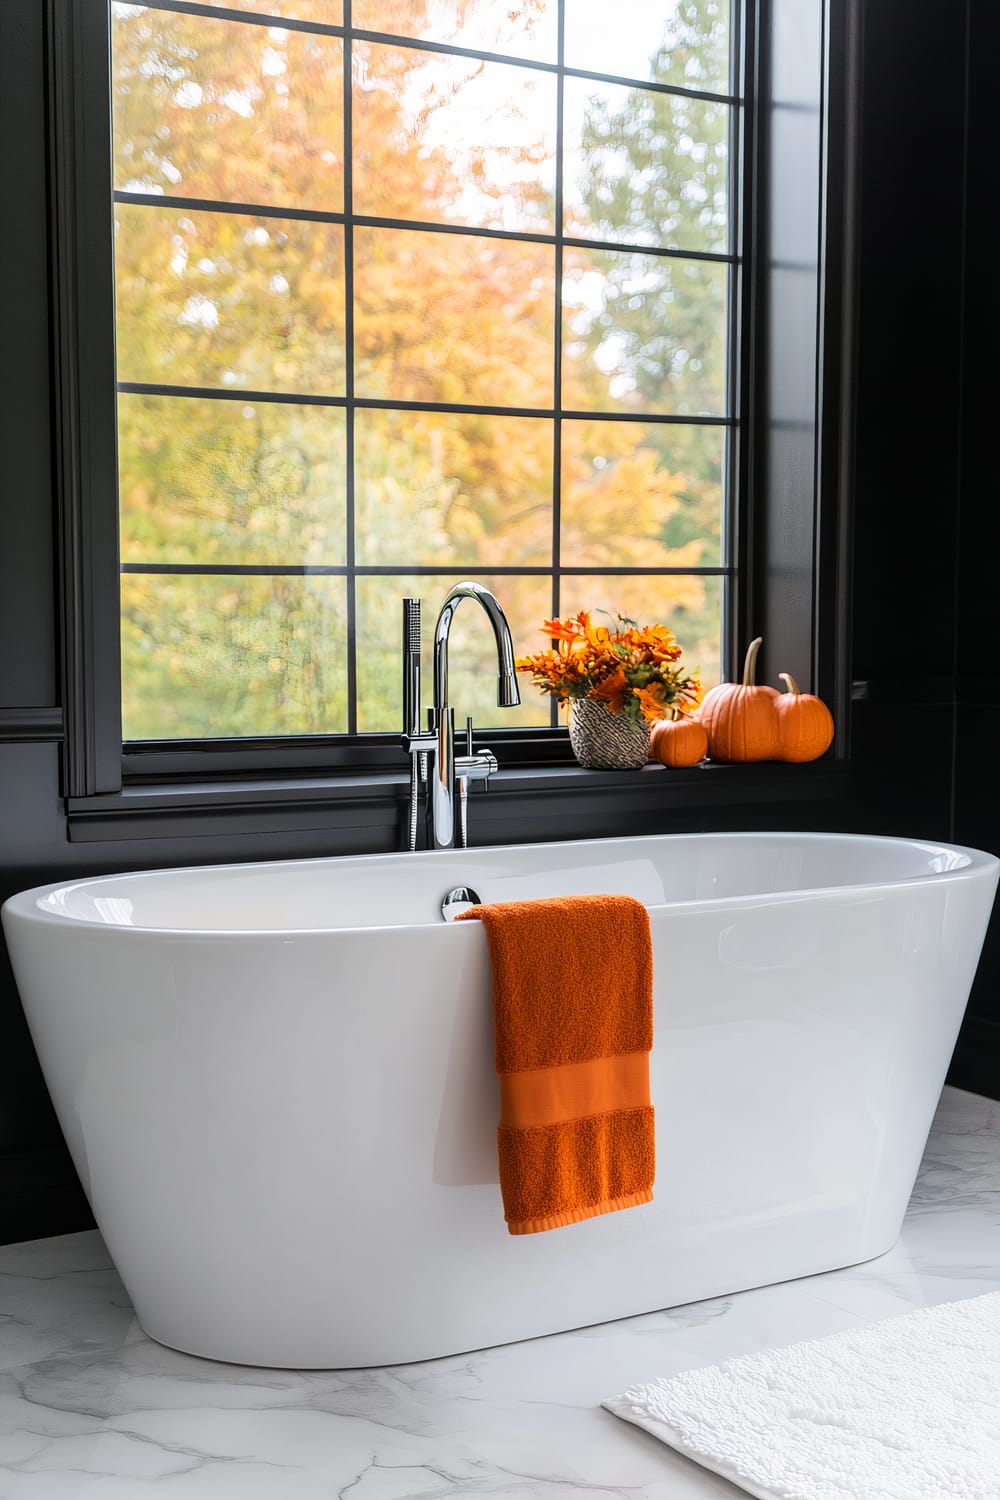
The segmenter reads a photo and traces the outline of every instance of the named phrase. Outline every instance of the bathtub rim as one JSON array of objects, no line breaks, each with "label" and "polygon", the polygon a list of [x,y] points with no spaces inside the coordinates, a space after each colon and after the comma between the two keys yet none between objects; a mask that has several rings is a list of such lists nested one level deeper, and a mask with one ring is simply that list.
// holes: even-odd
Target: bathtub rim
[{"label": "bathtub rim", "polygon": [[[928,885],[1000,875],[1000,858],[984,850],[943,841],[874,834],[858,834],[823,831],[742,830],[693,833],[628,835],[619,837],[484,845],[464,850],[424,850],[352,855],[327,855],[161,867],[117,872],[49,883],[15,893],[2,904],[0,915],[4,929],[9,921],[109,936],[130,933],[149,939],[246,941],[257,938],[281,938],[286,941],[335,935],[454,930],[456,925],[445,920],[313,927],[181,927],[110,923],[40,905],[47,896],[118,882],[202,872],[245,871],[286,866],[305,867],[360,860],[377,864],[450,861],[459,855],[509,854],[520,849],[563,850],[571,844],[582,849],[602,849],[611,844],[628,846],[679,839],[746,842],[776,838],[795,843],[851,842],[881,844],[964,856],[964,863],[954,868],[886,879],[666,902],[647,906],[650,915],[679,910],[692,914],[724,908],[739,910],[762,904],[792,904],[809,898],[845,896],[864,892],[909,890]],[[480,924],[459,924],[458,930],[480,931]]]}]

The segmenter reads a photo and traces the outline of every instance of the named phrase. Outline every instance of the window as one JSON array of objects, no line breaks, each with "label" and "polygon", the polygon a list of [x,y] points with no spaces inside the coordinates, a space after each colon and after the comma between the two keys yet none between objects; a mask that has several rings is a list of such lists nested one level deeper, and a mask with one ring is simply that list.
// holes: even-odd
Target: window
[{"label": "window", "polygon": [[[846,755],[850,681],[848,635],[859,12],[855,0],[687,0],[617,0],[614,27],[577,24],[599,0],[526,0],[516,8],[463,0],[359,0],[343,12],[330,0],[234,2],[47,0],[51,114],[52,307],[63,612],[64,790],[72,839],[275,831],[270,848],[393,848],[405,797],[406,763],[399,746],[399,597],[412,590],[434,611],[450,583],[468,574],[492,580],[523,646],[537,645],[540,618],[588,603],[668,618],[707,680],[732,673],[752,635],[764,635],[763,678],[788,670],[834,705],[838,757]],[[565,730],[527,700],[517,728],[493,707],[489,636],[473,611],[458,612],[452,695],[501,755],[479,837],[634,830],[671,808],[754,801],[756,785],[785,785],[780,768],[728,767],[594,784],[575,768]]]},{"label": "window", "polygon": [[[616,0],[599,0],[323,0],[243,0],[220,4],[110,4],[123,739],[170,742],[296,736],[390,737],[399,730],[399,598],[417,593],[431,613],[453,581],[469,575],[489,583],[507,609],[519,650],[538,650],[542,619],[590,606],[668,622],[708,685],[719,679],[734,570],[741,295],[738,283],[742,22],[730,0]],[[550,726],[550,703],[527,691],[519,711],[498,713],[483,621],[458,617],[454,701],[480,725]]]}]

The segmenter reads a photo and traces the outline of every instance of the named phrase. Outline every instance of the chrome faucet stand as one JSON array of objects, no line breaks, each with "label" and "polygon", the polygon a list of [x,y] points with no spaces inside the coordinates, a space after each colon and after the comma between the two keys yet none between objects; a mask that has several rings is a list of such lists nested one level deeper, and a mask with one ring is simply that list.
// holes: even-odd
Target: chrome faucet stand
[{"label": "chrome faucet stand", "polygon": [[496,758],[490,750],[474,751],[472,718],[467,718],[465,753],[455,757],[455,712],[448,700],[448,642],[452,620],[461,601],[468,597],[479,603],[489,618],[496,640],[498,660],[498,706],[511,707],[520,703],[511,633],[503,609],[488,588],[469,580],[455,585],[445,599],[436,622],[434,638],[434,703],[427,713],[427,729],[420,725],[420,599],[403,599],[403,746],[411,758],[408,847],[416,849],[421,784],[426,787],[427,847],[441,849],[467,846],[468,834],[468,794],[472,781],[484,782],[499,768]]}]

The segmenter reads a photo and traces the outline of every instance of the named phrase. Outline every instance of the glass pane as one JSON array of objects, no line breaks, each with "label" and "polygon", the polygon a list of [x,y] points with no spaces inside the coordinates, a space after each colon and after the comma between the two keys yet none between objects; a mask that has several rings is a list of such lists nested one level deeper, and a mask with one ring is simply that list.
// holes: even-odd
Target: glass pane
[{"label": "glass pane", "polygon": [[229,387],[310,394],[341,394],[344,389],[344,318],[343,229],[338,225],[117,203],[115,207],[118,376],[122,381]]},{"label": "glass pane", "polygon": [[667,624],[683,649],[682,663],[689,670],[700,668],[702,684],[706,690],[720,681],[722,579],[718,576],[654,576],[630,575],[595,576],[563,576],[560,581],[560,616],[572,615],[582,609],[625,615],[644,625],[655,623]]},{"label": "glass pane", "polygon": [[553,398],[554,284],[554,250],[552,246],[466,235],[358,227],[355,231],[355,335],[357,395],[366,397],[522,407],[551,407]]},{"label": "glass pane", "polygon": [[728,91],[730,0],[633,0],[614,0],[613,24],[609,24],[608,0],[569,0],[566,6],[565,65],[603,74],[724,93]]},{"label": "glass pane", "polygon": [[562,427],[561,559],[563,566],[685,567],[720,565],[725,429],[716,427],[683,427],[676,424],[564,420]]},{"label": "glass pane", "polygon": [[[200,0],[200,4],[262,15],[273,16],[279,19],[294,19],[326,25],[343,25],[342,0]],[[116,16],[135,12],[142,7],[114,0],[113,12]]]},{"label": "glass pane", "polygon": [[563,293],[563,404],[567,409],[648,411],[654,413],[724,415],[726,407],[727,301],[728,268],[724,264],[631,252],[598,251],[566,248]]},{"label": "glass pane", "polygon": [[714,102],[567,77],[565,84],[564,146],[565,180],[565,231],[570,235],[628,243],[724,253],[728,250],[727,205],[727,149],[730,106]]},{"label": "glass pane", "polygon": [[[357,579],[358,729],[364,732],[398,732],[401,724],[400,653],[401,599],[407,596],[422,598],[424,707],[431,702],[433,631],[437,613],[449,589],[464,576],[457,572],[453,577],[389,576],[364,576]],[[526,678],[519,679],[522,702],[516,709],[497,708],[497,655],[492,631],[482,610],[470,600],[460,606],[452,626],[449,645],[449,695],[456,712],[456,728],[464,731],[466,715],[472,714],[477,727],[515,727],[550,723],[548,700],[535,692]],[[517,654],[532,650],[542,620],[551,616],[551,580],[543,576],[482,576],[476,578],[494,592],[507,614]]]},{"label": "glass pane", "polygon": [[341,565],[345,563],[345,412],[339,408],[123,394],[119,396],[119,472],[122,558],[126,562]]},{"label": "glass pane", "polygon": [[117,17],[112,31],[114,172],[116,188],[130,191],[332,211],[343,211],[343,64],[341,39],[137,7],[130,15]]},{"label": "glass pane", "polygon": [[557,59],[557,0],[523,0],[517,4],[498,4],[496,0],[353,0],[352,25],[358,29],[431,40],[482,51],[490,51],[554,63]]},{"label": "glass pane", "polygon": [[552,553],[552,483],[553,423],[548,419],[441,413],[358,410],[356,417],[356,508],[357,560],[362,564],[479,566],[485,563],[507,566],[548,566]]},{"label": "glass pane", "polygon": [[553,233],[554,220],[556,109],[555,75],[472,59],[358,43],[354,93],[354,212],[367,215]]},{"label": "glass pane", "polygon": [[125,575],[122,579],[122,655],[124,735],[126,739],[251,736],[345,732],[347,727],[346,628],[346,583],[343,578],[324,576],[235,577]]}]

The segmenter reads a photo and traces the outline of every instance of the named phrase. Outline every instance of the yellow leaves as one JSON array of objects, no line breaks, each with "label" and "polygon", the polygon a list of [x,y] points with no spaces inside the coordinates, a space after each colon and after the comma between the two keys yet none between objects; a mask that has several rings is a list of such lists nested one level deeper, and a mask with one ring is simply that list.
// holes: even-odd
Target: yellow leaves
[{"label": "yellow leaves", "polygon": [[359,227],[355,232],[355,326],[357,345],[356,379],[359,393],[400,399],[526,407],[548,407],[552,401],[551,341],[553,336],[554,255],[550,246],[485,240],[470,236]]},{"label": "yellow leaves", "polygon": [[[629,424],[605,423],[569,424],[564,450],[563,493],[563,545],[578,566],[687,567],[701,563],[705,542],[700,538],[679,549],[671,549],[662,542],[666,524],[677,511],[687,484],[686,476],[664,468],[661,454],[651,447],[622,448],[635,440]],[[588,461],[587,448],[597,450]]]},{"label": "yellow leaves", "polygon": [[115,185],[201,198],[340,211],[343,207],[342,170],[315,171],[315,159],[328,152],[336,163],[343,134],[342,41],[288,30],[279,41],[270,28],[235,24],[206,17],[151,11],[113,17]]}]

